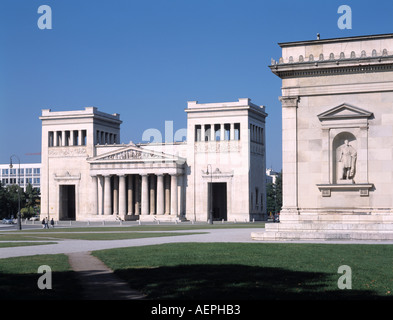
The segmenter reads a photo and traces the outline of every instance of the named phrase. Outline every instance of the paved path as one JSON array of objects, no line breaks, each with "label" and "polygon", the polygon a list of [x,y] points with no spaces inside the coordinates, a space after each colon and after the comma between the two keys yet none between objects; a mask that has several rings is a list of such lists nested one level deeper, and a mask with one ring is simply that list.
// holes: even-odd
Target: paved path
[{"label": "paved path", "polygon": [[[251,232],[261,231],[261,228],[235,228],[233,229],[209,229],[193,230],[189,232],[202,232],[205,234],[194,234],[152,238],[129,239],[123,240],[61,240],[54,244],[0,248],[0,259],[4,258],[45,254],[66,254],[80,252],[86,252],[98,250],[136,246],[153,245],[167,243],[190,242],[254,242],[251,238]],[[176,232],[187,232],[187,230],[179,231],[167,231],[171,233]],[[46,241],[56,242],[56,239],[49,239]]]},{"label": "paved path", "polygon": [[90,254],[90,252],[76,252],[68,254],[70,266],[76,272],[76,276],[78,277],[83,285],[83,298],[86,300],[133,300],[146,298],[145,296],[139,292],[130,288],[128,284],[116,276],[111,269],[106,266],[102,261]]}]

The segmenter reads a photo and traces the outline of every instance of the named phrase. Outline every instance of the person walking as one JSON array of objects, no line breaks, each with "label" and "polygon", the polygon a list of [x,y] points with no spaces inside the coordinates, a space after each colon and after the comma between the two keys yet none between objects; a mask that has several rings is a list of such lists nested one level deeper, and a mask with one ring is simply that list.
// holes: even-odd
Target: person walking
[{"label": "person walking", "polygon": [[42,221],[42,227],[44,230],[45,226],[45,217]]},{"label": "person walking", "polygon": [[54,222],[53,217],[50,222],[50,223],[52,227],[53,229],[54,227]]}]

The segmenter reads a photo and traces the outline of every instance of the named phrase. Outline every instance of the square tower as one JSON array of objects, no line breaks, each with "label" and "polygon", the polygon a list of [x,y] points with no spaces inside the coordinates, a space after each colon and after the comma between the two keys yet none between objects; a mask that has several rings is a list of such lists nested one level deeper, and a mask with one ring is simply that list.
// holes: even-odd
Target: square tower
[{"label": "square tower", "polygon": [[94,211],[91,183],[92,178],[89,174],[89,164],[85,159],[96,156],[96,145],[103,144],[115,144],[120,142],[120,114],[109,114],[98,111],[96,107],[87,107],[83,110],[54,112],[49,109],[42,110],[42,147],[41,186],[41,218],[48,217],[58,220],[75,220],[77,216],[81,217],[96,213]]},{"label": "square tower", "polygon": [[266,165],[265,148],[265,107],[253,104],[250,99],[246,98],[235,102],[202,104],[195,101],[188,102],[187,113],[187,162],[188,166],[187,205],[187,215],[188,219],[203,220],[209,219],[211,211],[214,220],[248,221],[254,219],[262,219],[266,211],[265,170]]}]

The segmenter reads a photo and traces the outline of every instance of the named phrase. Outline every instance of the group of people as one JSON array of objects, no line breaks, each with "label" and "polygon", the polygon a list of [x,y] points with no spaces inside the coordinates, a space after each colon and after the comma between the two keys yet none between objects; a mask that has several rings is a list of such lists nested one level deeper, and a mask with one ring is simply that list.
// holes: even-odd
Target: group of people
[{"label": "group of people", "polygon": [[[42,220],[42,225],[44,229],[49,229],[49,218],[47,217]],[[53,218],[50,220],[50,224],[53,229],[54,227],[54,222]]]}]

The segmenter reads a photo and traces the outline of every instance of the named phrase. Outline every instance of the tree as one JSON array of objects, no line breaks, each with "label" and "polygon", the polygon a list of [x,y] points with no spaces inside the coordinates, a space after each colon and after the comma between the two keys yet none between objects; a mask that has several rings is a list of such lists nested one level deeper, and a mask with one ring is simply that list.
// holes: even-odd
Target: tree
[{"label": "tree", "polygon": [[7,212],[7,195],[5,187],[3,186],[1,182],[0,183],[0,217],[1,219],[6,218]]},{"label": "tree", "polygon": [[266,187],[267,199],[267,213],[270,214],[270,213],[274,214],[280,212],[282,207],[282,172],[281,172],[277,175],[275,183],[268,183]]},{"label": "tree", "polygon": [[8,217],[12,217],[16,218],[17,217],[18,207],[18,203],[19,199],[18,196],[18,192],[20,192],[20,202],[21,208],[23,208],[25,204],[25,195],[22,188],[15,184],[11,185],[9,185],[5,187],[6,193],[6,216]]},{"label": "tree", "polygon": [[25,202],[25,209],[24,207],[21,211],[22,215],[24,218],[28,218],[37,214],[37,210],[39,213],[40,199],[40,193],[39,189],[35,188],[29,183],[26,187],[25,196],[26,201]]}]

